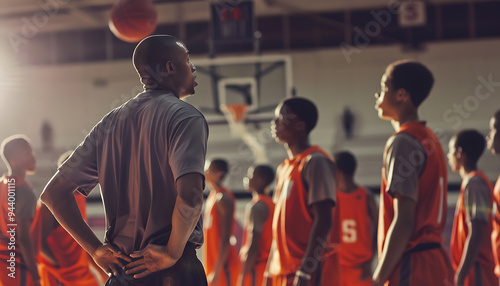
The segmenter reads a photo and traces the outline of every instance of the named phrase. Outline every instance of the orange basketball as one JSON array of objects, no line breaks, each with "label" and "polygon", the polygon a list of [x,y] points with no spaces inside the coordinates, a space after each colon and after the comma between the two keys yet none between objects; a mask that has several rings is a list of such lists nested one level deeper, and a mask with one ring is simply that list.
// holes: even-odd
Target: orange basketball
[{"label": "orange basketball", "polygon": [[109,22],[110,29],[116,37],[126,42],[135,43],[150,35],[155,29],[157,25],[157,12],[154,5],[152,4],[150,0],[119,0],[117,4],[114,5],[111,11],[111,16]]}]

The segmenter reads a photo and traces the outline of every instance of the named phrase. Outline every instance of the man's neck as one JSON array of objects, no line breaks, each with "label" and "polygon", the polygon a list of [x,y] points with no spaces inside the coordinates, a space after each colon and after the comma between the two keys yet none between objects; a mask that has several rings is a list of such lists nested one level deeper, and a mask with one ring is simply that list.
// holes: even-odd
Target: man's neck
[{"label": "man's neck", "polygon": [[347,178],[345,179],[339,179],[338,182],[338,188],[341,192],[346,193],[351,193],[355,191],[358,187],[355,183],[352,178]]},{"label": "man's neck", "polygon": [[472,172],[477,170],[477,164],[465,164],[459,169],[459,173],[462,179],[464,179]]},{"label": "man's neck", "polygon": [[312,146],[309,144],[308,139],[306,136],[304,140],[298,140],[294,142],[290,142],[285,144],[285,147],[287,151],[288,157],[289,159],[293,159],[294,157],[308,149],[308,148]]},{"label": "man's neck", "polygon": [[253,191],[252,192],[252,199],[254,200],[258,199],[259,194],[260,195],[264,195],[264,190],[255,190]]},{"label": "man's neck", "polygon": [[24,169],[12,168],[14,169],[10,169],[8,173],[9,176],[13,176],[21,178],[25,178],[26,176],[26,171]]},{"label": "man's neck", "polygon": [[405,109],[399,115],[397,120],[396,121],[397,124],[394,124],[393,122],[393,126],[396,131],[399,131],[400,126],[401,126],[406,123],[411,122],[419,121],[419,117],[417,111],[414,109],[409,109],[411,110]]}]

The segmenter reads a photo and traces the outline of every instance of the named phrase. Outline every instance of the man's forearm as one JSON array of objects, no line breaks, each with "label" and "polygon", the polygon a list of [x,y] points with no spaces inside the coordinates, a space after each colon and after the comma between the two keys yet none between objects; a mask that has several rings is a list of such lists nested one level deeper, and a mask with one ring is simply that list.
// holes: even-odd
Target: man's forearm
[{"label": "man's forearm", "polygon": [[58,172],[49,182],[41,196],[43,203],[46,204],[58,222],[89,254],[93,255],[96,249],[102,244],[82,217],[75,199],[73,192],[76,188],[73,183],[65,178]]},{"label": "man's forearm", "polygon": [[482,244],[483,234],[485,224],[480,222],[471,227],[470,226],[470,231],[467,238],[465,242],[464,249],[462,256],[462,258],[457,270],[457,275],[459,279],[465,279],[473,265],[479,253]]},{"label": "man's forearm", "polygon": [[[248,251],[246,259],[243,264],[243,274],[251,273],[251,272],[255,265],[258,257],[258,243],[257,239],[252,239],[257,241],[252,241],[252,242]],[[256,235],[254,233],[253,237]],[[260,234],[259,236],[259,241],[260,239]]]},{"label": "man's forearm", "polygon": [[102,243],[96,236],[82,217],[75,199],[73,195],[70,195],[65,198],[61,198],[60,202],[53,206],[48,206],[61,226],[82,246],[82,248],[92,255],[98,247],[102,245]]},{"label": "man's forearm", "polygon": [[200,217],[203,203],[203,175],[196,173],[189,173],[178,178],[176,183],[177,195],[172,216],[172,229],[166,249],[169,255],[173,258],[178,259],[181,257],[187,242],[195,227]]},{"label": "man's forearm", "polygon": [[214,273],[218,273],[224,266],[227,262],[229,258],[230,250],[230,243],[228,238],[227,242],[221,243],[221,247],[218,254],[218,258],[213,268],[212,272]]},{"label": "man's forearm", "polygon": [[387,234],[382,254],[373,276],[373,280],[378,283],[382,283],[387,280],[399,261],[400,261],[413,231],[413,225],[401,220],[393,220]]},{"label": "man's forearm", "polygon": [[300,270],[309,273],[314,272],[319,264],[321,260],[324,250],[327,245],[327,240],[331,230],[332,226],[332,219],[331,214],[326,217],[316,217],[312,227],[307,248],[306,250]]},{"label": "man's forearm", "polygon": [[29,230],[28,232],[24,232],[20,233],[19,239],[19,243],[20,249],[23,259],[24,260],[28,270],[32,276],[35,281],[39,280],[38,270],[37,269],[35,249],[33,242],[30,235],[29,234]]},{"label": "man's forearm", "polygon": [[194,205],[187,203],[179,196],[178,196],[175,204],[172,219],[172,230],[167,246],[167,250],[169,254],[173,257],[177,259],[181,257],[184,250],[187,242],[197,223],[201,214],[202,208],[202,204],[201,200]]}]

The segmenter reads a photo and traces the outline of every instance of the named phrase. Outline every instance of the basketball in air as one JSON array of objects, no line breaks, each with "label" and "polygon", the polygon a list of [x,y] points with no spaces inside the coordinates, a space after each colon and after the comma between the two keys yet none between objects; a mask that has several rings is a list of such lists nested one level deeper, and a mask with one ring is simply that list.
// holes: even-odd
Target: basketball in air
[{"label": "basketball in air", "polygon": [[151,0],[120,0],[112,7],[109,23],[109,28],[116,37],[126,42],[135,43],[152,34],[157,25],[157,11]]}]

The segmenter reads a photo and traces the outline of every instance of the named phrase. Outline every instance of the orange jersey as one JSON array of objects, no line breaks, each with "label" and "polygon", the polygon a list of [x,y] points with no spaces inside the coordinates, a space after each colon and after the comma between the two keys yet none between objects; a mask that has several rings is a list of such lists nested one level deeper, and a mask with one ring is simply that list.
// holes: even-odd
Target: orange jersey
[{"label": "orange jersey", "polygon": [[492,234],[491,234],[493,254],[495,262],[495,274],[500,278],[500,175],[496,182],[494,189],[494,201],[496,209],[493,219]]},{"label": "orange jersey", "polygon": [[[272,224],[275,205],[270,196],[262,195],[258,195],[258,198],[251,203],[254,204],[260,202],[265,203],[268,209],[268,216],[264,224],[261,235],[261,239],[259,242],[259,253],[257,263],[263,262],[267,262],[271,246],[272,240]],[[250,246],[251,240],[248,239],[252,234],[248,228],[249,226],[247,221],[244,231],[242,247],[242,251],[247,250]]]},{"label": "orange jersey", "polygon": [[[0,178],[0,266],[2,269],[0,277],[0,286],[15,286],[23,284],[26,285],[34,285],[34,282],[23,261],[19,243],[17,230],[16,217],[12,215],[16,206],[16,197],[15,190],[18,186],[27,185],[31,190],[31,187],[24,178],[20,178],[12,176],[4,176]],[[40,249],[41,228],[40,215],[40,202],[38,202],[30,229],[30,235],[34,244],[35,250],[35,256]],[[9,267],[13,267],[10,271]],[[16,274],[12,275],[13,271]]]},{"label": "orange jersey", "polygon": [[[57,281],[63,285],[99,286],[99,284],[94,275],[90,272],[89,263],[89,257],[85,250],[70,236],[62,226],[57,226],[50,234],[47,239],[47,243],[57,262],[57,266],[42,256],[40,258],[39,269],[42,285],[56,285]],[[86,219],[86,198],[79,193],[75,193],[75,198],[83,218]]]},{"label": "orange jersey", "polygon": [[335,230],[340,232],[340,246],[338,250],[340,264],[344,266],[358,266],[372,259],[373,253],[373,238],[372,225],[368,208],[368,200],[369,193],[365,188],[361,187],[351,193],[345,193],[337,190],[337,206],[333,209],[337,216],[339,225],[335,226]]},{"label": "orange jersey", "polygon": [[[413,233],[405,249],[406,252],[420,244],[433,243],[441,244],[444,240],[442,237],[446,219],[447,199],[447,165],[442,147],[438,138],[424,123],[418,122],[410,122],[402,125],[398,133],[406,133],[411,135],[419,141],[425,149],[426,153],[427,164],[423,172],[418,179],[418,193],[416,211],[416,219]],[[380,201],[378,232],[378,245],[379,257],[382,252],[386,235],[394,217],[393,197],[385,191],[388,183],[385,170],[383,167]],[[384,152],[384,162],[387,155],[387,148]]]},{"label": "orange jersey", "polygon": [[[258,256],[255,267],[251,273],[245,277],[245,281],[244,285],[253,285],[253,280],[255,280],[255,285],[262,285],[262,281],[271,246],[272,240],[272,224],[275,205],[272,200],[271,196],[262,195],[258,195],[257,199],[251,201],[252,205],[261,202],[266,204],[268,211],[268,216],[263,226],[258,249]],[[248,219],[244,231],[242,248],[240,251],[240,255],[243,254],[243,255],[247,253],[251,243],[251,239],[249,239],[252,235],[251,230],[249,230]]]},{"label": "orange jersey", "polygon": [[320,152],[329,159],[329,155],[319,147],[314,146],[297,155],[292,159],[286,159],[281,165],[277,178],[275,198],[276,204],[273,222],[273,242],[276,246],[276,250],[270,262],[269,274],[272,276],[284,276],[297,271],[302,263],[308,243],[314,219],[307,203],[308,194],[302,180],[302,171],[308,155],[314,152]]},{"label": "orange jersey", "polygon": [[[452,260],[452,264],[455,270],[457,269],[461,261],[465,243],[469,232],[466,216],[466,212],[464,202],[464,198],[465,185],[462,184],[460,193],[458,198],[457,203],[450,244],[450,253]],[[490,243],[485,244],[483,243],[475,260],[488,268],[494,269],[494,260]],[[490,202],[493,202],[493,187],[487,177],[481,171],[474,171],[468,174],[468,179],[477,176],[481,177],[483,181],[487,183],[491,191],[491,197]],[[491,234],[492,217],[490,212],[488,219],[487,233]]]},{"label": "orange jersey", "polygon": [[[213,192],[210,193],[206,201],[203,224],[205,243],[203,254],[204,264],[206,273],[209,274],[212,272],[219,257],[221,247],[220,242],[220,227],[222,222],[222,218],[216,208],[217,196],[220,194],[225,194],[231,197],[235,204],[235,196],[228,190],[222,187]],[[237,252],[234,246],[230,244],[228,259],[220,273],[218,283],[210,285],[217,285],[226,286],[235,285],[239,274],[240,263]],[[233,218],[233,222],[230,233],[233,234],[236,222]]]}]

